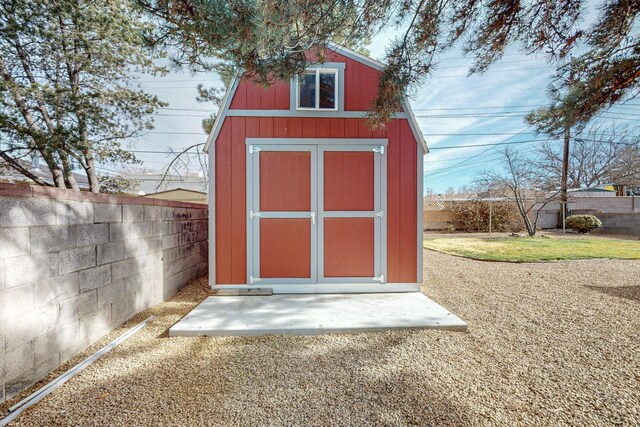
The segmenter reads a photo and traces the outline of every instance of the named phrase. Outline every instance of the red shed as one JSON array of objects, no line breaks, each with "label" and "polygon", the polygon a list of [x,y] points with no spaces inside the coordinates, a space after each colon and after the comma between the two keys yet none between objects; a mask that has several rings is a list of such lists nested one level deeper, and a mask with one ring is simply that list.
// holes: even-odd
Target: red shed
[{"label": "red shed", "polygon": [[286,293],[395,292],[417,291],[422,280],[422,224],[423,156],[428,150],[407,99],[384,131],[372,131],[367,124],[367,111],[375,95],[383,64],[346,48],[331,44],[325,63],[311,65],[303,77],[275,83],[265,89],[248,79],[234,80],[229,87],[206,145],[210,164],[209,201],[210,283],[212,287],[267,288]]}]

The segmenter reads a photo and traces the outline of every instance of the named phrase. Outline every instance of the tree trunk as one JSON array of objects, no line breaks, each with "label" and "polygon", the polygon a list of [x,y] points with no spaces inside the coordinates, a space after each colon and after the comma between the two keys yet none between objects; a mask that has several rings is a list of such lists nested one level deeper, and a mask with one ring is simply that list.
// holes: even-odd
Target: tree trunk
[{"label": "tree trunk", "polygon": [[536,231],[536,224],[532,223],[527,213],[526,204],[526,199],[523,201],[514,190],[514,195],[515,195],[514,199],[516,203],[519,212],[525,224],[525,227],[529,236],[531,237],[535,235]]},{"label": "tree trunk", "polygon": [[75,178],[73,174],[72,167],[67,154],[63,151],[61,151],[60,156],[63,168],[64,178],[66,187],[76,191],[80,191],[80,189]]},{"label": "tree trunk", "polygon": [[65,185],[64,175],[61,169],[57,168],[53,168],[55,169],[51,170],[52,176],[54,183],[57,188],[66,189],[66,183]]},{"label": "tree trunk", "polygon": [[527,215],[525,222],[528,234],[531,237],[535,236],[537,230],[536,229],[536,225],[532,223],[528,217]]},{"label": "tree trunk", "polygon": [[52,154],[43,149],[39,151],[48,167],[52,175],[53,182],[55,187],[65,189],[66,187],[63,172],[58,166],[54,159]]},{"label": "tree trunk", "polygon": [[99,193],[100,187],[100,183],[97,174],[95,166],[95,161],[92,154],[86,157],[86,166],[85,170],[88,178],[89,183],[90,191],[94,193]]}]

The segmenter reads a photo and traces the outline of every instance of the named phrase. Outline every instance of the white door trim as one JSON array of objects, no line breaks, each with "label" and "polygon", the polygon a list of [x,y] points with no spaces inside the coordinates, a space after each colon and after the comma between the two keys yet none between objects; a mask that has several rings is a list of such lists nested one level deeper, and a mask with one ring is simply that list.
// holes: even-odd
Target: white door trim
[{"label": "white door trim", "polygon": [[[319,145],[318,150],[318,249],[318,283],[362,283],[377,284],[386,282],[386,228],[386,180],[382,181],[382,171],[386,171],[386,156],[383,152],[374,150],[381,145],[360,145],[356,146],[337,144],[330,145]],[[374,152],[374,211],[324,211],[324,154],[328,151],[363,152]],[[370,277],[324,277],[324,218],[351,218],[374,218],[374,275]],[[382,211],[382,216],[375,215]],[[374,281],[374,276],[381,279]]]},{"label": "white door trim", "polygon": [[[230,288],[249,286],[276,288],[285,293],[312,292],[316,293],[331,292],[357,293],[362,292],[414,292],[418,284],[394,284],[393,289],[385,290],[391,284],[386,283],[387,275],[387,174],[386,148],[388,140],[372,138],[366,139],[296,138],[246,138],[246,238],[247,246],[246,285],[224,285]],[[251,277],[257,277],[260,270],[259,259],[259,218],[280,218],[309,217],[307,212],[288,213],[284,212],[261,213],[259,209],[259,190],[259,155],[260,151],[311,151],[311,198],[311,212],[316,213],[315,225],[312,224],[311,247],[311,279],[263,279],[251,284]],[[384,278],[383,284],[371,278],[336,277],[328,278],[322,277],[324,249],[319,239],[323,239],[323,220],[327,217],[374,217],[375,276]],[[324,173],[323,168],[323,151],[373,151],[375,155],[375,172],[376,178],[374,212],[363,211],[327,212],[320,214],[320,208],[323,204]],[[253,212],[260,212],[261,216],[253,219],[249,216]],[[381,217],[373,214],[380,211],[384,212]]]},{"label": "white door trim", "polygon": [[[313,145],[271,145],[259,147],[252,145],[247,145],[246,154],[247,158],[246,179],[247,209],[246,213],[247,231],[247,268],[246,283],[257,286],[276,284],[317,284],[317,221],[315,217],[317,210],[317,176],[317,147]],[[260,166],[259,157],[261,152],[268,151],[293,151],[297,152],[304,151],[310,153],[310,199],[310,212],[305,212],[260,212]],[[311,218],[310,278],[260,278],[260,221],[264,218]]]}]

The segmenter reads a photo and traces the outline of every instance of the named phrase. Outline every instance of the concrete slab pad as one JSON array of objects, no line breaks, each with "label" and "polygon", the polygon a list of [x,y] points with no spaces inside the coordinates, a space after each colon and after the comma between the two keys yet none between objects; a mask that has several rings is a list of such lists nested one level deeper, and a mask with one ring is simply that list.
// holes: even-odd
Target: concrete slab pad
[{"label": "concrete slab pad", "polygon": [[468,325],[459,318],[421,293],[386,293],[382,294],[284,294],[268,296],[210,296],[170,329],[169,336],[251,336],[273,334],[314,335],[328,333],[348,333],[415,328],[438,329],[461,331],[466,331]]}]

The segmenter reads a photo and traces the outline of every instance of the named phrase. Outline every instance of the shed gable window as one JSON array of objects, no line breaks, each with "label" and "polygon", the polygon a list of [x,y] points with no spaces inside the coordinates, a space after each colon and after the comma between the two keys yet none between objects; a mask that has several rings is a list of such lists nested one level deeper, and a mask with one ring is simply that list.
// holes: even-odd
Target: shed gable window
[{"label": "shed gable window", "polygon": [[305,74],[298,79],[297,92],[297,109],[304,110],[338,110],[338,69],[310,69],[305,72]]}]

